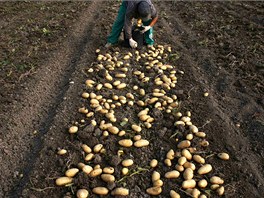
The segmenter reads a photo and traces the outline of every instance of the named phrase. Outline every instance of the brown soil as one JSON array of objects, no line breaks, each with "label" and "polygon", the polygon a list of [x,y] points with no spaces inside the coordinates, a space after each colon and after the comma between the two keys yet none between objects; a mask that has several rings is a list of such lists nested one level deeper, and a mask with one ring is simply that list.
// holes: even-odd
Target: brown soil
[{"label": "brown soil", "polygon": [[[52,49],[41,48],[32,56],[26,57],[26,47],[19,50],[21,46],[33,46],[34,39],[17,41],[15,54],[11,55],[13,46],[6,47],[1,41],[1,59],[5,61],[8,56],[12,64],[2,63],[0,83],[1,103],[1,116],[0,159],[2,163],[0,175],[1,186],[0,197],[62,197],[67,194],[73,197],[77,189],[83,187],[87,188],[91,195],[91,189],[96,186],[105,184],[98,179],[92,179],[80,173],[74,180],[74,185],[67,187],[56,187],[54,182],[56,178],[62,176],[69,167],[76,167],[78,163],[83,160],[80,144],[85,143],[91,146],[102,142],[107,150],[107,155],[102,157],[101,166],[115,165],[119,137],[102,138],[99,130],[84,134],[85,126],[81,127],[78,135],[70,136],[67,132],[67,128],[83,117],[76,110],[87,103],[78,96],[86,89],[84,83],[87,78],[103,81],[99,74],[89,75],[86,71],[96,59],[95,50],[103,45],[117,11],[118,3],[108,2],[103,5],[98,2],[49,5],[56,20],[60,19],[56,14],[63,8],[63,13],[77,13],[70,10],[78,10],[78,14],[74,14],[48,39],[42,34],[34,34],[39,46],[48,46]],[[177,74],[178,82],[170,94],[178,93],[181,112],[191,111],[193,123],[206,132],[210,147],[203,149],[198,147],[207,161],[214,166],[213,173],[225,179],[225,197],[263,197],[264,148],[264,121],[263,42],[263,2],[213,2],[165,2],[155,2],[159,11],[160,19],[155,28],[155,39],[158,44],[172,45],[174,54],[167,61],[178,69],[184,71],[184,75]],[[160,161],[158,171],[164,173],[170,169],[162,163],[169,148],[175,148],[175,138],[169,138],[174,134],[176,129],[173,125],[175,118],[166,113],[152,112],[158,121],[151,130],[142,131],[142,136],[151,142],[150,146],[142,149],[124,149],[124,157],[130,157],[136,162],[131,169],[146,168],[151,159],[156,158]],[[32,18],[41,24],[52,21],[48,12],[38,14],[38,10],[45,4],[21,3],[1,3],[1,16],[4,20],[0,22],[1,26],[6,28],[0,40],[7,41],[8,35],[20,26],[16,19],[25,20]],[[144,192],[151,184],[152,169],[117,183],[118,186],[126,185],[130,190],[130,197],[150,197]],[[163,191],[159,197],[169,197],[169,190],[174,189],[184,197],[188,197],[180,188],[180,178],[177,182],[164,179]],[[118,110],[118,124],[123,117],[128,117],[133,122],[139,122],[135,114],[141,109],[135,105],[133,109],[124,107]],[[12,65],[23,63],[37,63],[37,67],[32,70],[27,67],[22,73],[16,69],[7,77]],[[214,154],[223,151],[228,152],[232,158],[228,161],[220,161]],[[138,83],[131,70],[126,80],[130,89],[132,85]],[[69,152],[61,157],[56,154],[58,148],[65,148]],[[34,10],[30,15],[20,11],[20,8]],[[125,48],[115,46],[114,51],[128,52]],[[135,63],[132,69],[145,69]],[[112,93],[106,91],[100,94],[106,97]],[[202,97],[205,91],[209,92],[209,97]],[[179,133],[175,136],[181,140],[183,134]],[[151,76],[156,73],[147,71],[146,74]],[[114,90],[118,95],[126,92]],[[217,197],[215,193],[207,191],[213,197]],[[151,84],[144,89],[152,90]],[[119,180],[122,176],[117,173],[116,176]],[[116,164],[117,171],[122,167]],[[98,122],[103,118],[96,116]],[[45,25],[38,28],[43,31]],[[179,95],[179,90],[183,90],[183,94]],[[64,39],[61,35],[68,35]],[[13,8],[12,12],[6,9]]]}]

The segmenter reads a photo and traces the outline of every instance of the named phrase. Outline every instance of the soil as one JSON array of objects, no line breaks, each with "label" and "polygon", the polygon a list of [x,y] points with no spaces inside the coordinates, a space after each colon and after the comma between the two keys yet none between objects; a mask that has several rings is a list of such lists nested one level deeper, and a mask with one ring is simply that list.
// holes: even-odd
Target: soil
[{"label": "soil", "polygon": [[[156,121],[151,130],[143,130],[142,137],[150,141],[150,146],[140,149],[123,149],[125,154],[118,158],[117,152],[120,148],[116,142],[122,138],[116,136],[102,137],[98,127],[87,127],[89,119],[76,135],[69,135],[67,128],[84,117],[77,110],[88,103],[79,96],[85,91],[91,92],[83,83],[88,79],[104,82],[100,74],[88,73],[87,69],[92,67],[96,61],[96,49],[101,47],[102,53],[106,52],[103,46],[119,7],[119,3],[110,1],[103,3],[95,1],[87,3],[18,3],[6,2],[0,4],[1,14],[1,40],[0,116],[0,157],[1,163],[0,179],[1,183],[0,197],[62,197],[66,195],[73,198],[78,188],[88,188],[91,197],[97,197],[90,192],[93,187],[107,185],[99,179],[93,179],[80,172],[74,179],[74,184],[67,187],[57,187],[54,180],[63,175],[68,168],[76,167],[79,162],[83,161],[83,154],[80,145],[86,142],[90,147],[102,142],[107,151],[107,155],[97,155],[93,163],[100,163],[102,167],[111,165],[116,168],[116,178],[120,180],[121,160],[129,157],[135,161],[131,169],[139,174],[122,179],[114,185],[127,187],[131,190],[129,197],[150,197],[145,191],[151,185],[151,175],[154,169],[149,169],[148,164],[153,157],[160,161],[157,170],[163,174],[171,168],[165,166],[163,162],[167,151],[171,148],[176,149],[175,138],[182,139],[185,132],[175,134],[174,116],[160,111],[150,111]],[[207,134],[206,140],[211,144],[206,148],[200,147],[198,141],[194,142],[201,155],[214,167],[213,172],[208,175],[218,175],[225,179],[225,197],[263,197],[264,185],[263,173],[264,169],[264,121],[263,40],[263,2],[194,2],[160,1],[156,3],[160,18],[155,27],[155,41],[159,44],[172,46],[173,52],[166,61],[184,74],[177,72],[177,81],[176,88],[168,93],[177,95],[180,103],[178,110],[182,112],[191,111],[192,122]],[[131,72],[138,69],[151,77],[156,75],[155,71],[149,71],[134,61],[125,80],[129,87],[124,91],[117,90],[100,92],[104,97],[109,97],[114,93],[122,96],[129,91],[133,92],[132,85],[140,83]],[[119,124],[124,116],[129,118],[130,123],[140,123],[136,115],[142,108],[135,106],[122,106],[116,111]],[[189,197],[180,187],[181,180],[169,180],[162,177],[164,183],[163,192],[157,197],[169,197],[169,191],[173,189],[180,193],[182,197]],[[215,156],[220,152],[230,153],[230,161],[222,161]],[[125,54],[130,50],[119,45],[110,50]],[[69,151],[63,157],[56,154],[60,147]],[[211,197],[217,197],[216,193],[209,190],[205,192]],[[144,88],[148,93],[154,85],[150,84]],[[98,122],[104,118],[97,114],[94,119]],[[129,124],[120,127],[128,131]],[[210,93],[208,97],[202,96],[206,92]],[[34,53],[27,52],[37,47]],[[131,139],[131,132],[125,136]],[[116,187],[108,184],[109,189]],[[33,12],[21,12],[28,9]],[[36,31],[29,29],[38,27]]]}]

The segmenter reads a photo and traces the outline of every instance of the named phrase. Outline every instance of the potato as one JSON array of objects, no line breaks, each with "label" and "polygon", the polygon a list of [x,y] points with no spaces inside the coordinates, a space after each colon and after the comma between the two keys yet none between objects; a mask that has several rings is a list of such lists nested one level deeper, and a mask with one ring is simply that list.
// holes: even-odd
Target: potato
[{"label": "potato", "polygon": [[81,145],[83,146],[81,146],[85,153],[91,153],[92,151],[92,150],[88,145],[84,144]]},{"label": "potato", "polygon": [[99,195],[107,195],[109,191],[107,188],[103,187],[97,187],[93,188],[92,192]]},{"label": "potato", "polygon": [[173,149],[171,149],[167,152],[166,157],[168,159],[173,160],[174,158],[175,153]]},{"label": "potato", "polygon": [[155,170],[152,174],[152,181],[153,183],[158,180],[160,179],[160,173],[156,171]]},{"label": "potato", "polygon": [[215,190],[221,186],[217,184],[214,184],[210,186],[211,190]]},{"label": "potato", "polygon": [[175,169],[180,172],[184,171],[184,167],[178,164],[175,166]]},{"label": "potato", "polygon": [[205,174],[210,173],[208,172],[212,171],[212,166],[210,164],[206,164],[204,165],[198,169],[198,174],[202,175]]},{"label": "potato", "polygon": [[122,89],[126,87],[126,84],[124,83],[120,83],[122,84],[117,85],[117,89]]},{"label": "potato", "polygon": [[156,159],[152,159],[150,163],[150,167],[154,168],[158,165],[158,161]]},{"label": "potato", "polygon": [[86,173],[86,174],[90,174],[93,170],[93,168],[92,167],[88,165],[84,165],[83,167],[82,165],[82,171]]},{"label": "potato", "polygon": [[157,92],[151,94],[155,97],[161,97],[165,95],[162,93],[155,93]]},{"label": "potato", "polygon": [[189,150],[185,149],[183,149],[181,153],[183,157],[184,156],[187,160],[191,160],[192,159],[192,155]]},{"label": "potato", "polygon": [[70,132],[68,133],[74,134],[72,133],[77,133],[78,129],[78,127],[76,126],[71,126],[68,131]]},{"label": "potato", "polygon": [[185,126],[185,122],[184,122],[180,120],[174,123],[175,126],[181,125]]},{"label": "potato", "polygon": [[150,123],[154,122],[154,118],[150,117],[145,121],[149,123]]},{"label": "potato", "polygon": [[208,197],[204,194],[203,194],[198,197],[200,198],[206,198]]},{"label": "potato", "polygon": [[74,178],[66,177],[60,177],[58,178],[57,178],[55,183],[56,183],[57,186],[64,186],[68,184],[72,183],[73,179]]},{"label": "potato", "polygon": [[86,155],[85,160],[85,161],[89,161],[93,159],[94,158],[94,154],[92,153],[90,153]]},{"label": "potato", "polygon": [[185,162],[187,163],[183,164],[183,167],[186,168],[192,168],[190,169],[195,170],[195,168],[196,168],[194,164],[190,162]]},{"label": "potato", "polygon": [[104,83],[104,87],[109,88],[107,89],[112,89],[114,87],[109,83]]},{"label": "potato", "polygon": [[155,108],[159,108],[163,105],[159,102],[156,102],[154,106]]},{"label": "potato", "polygon": [[168,167],[172,166],[172,163],[170,159],[165,159],[164,161],[165,165],[169,166]]},{"label": "potato", "polygon": [[187,140],[192,140],[193,138],[193,134],[187,134],[186,137]]},{"label": "potato", "polygon": [[192,179],[188,180],[183,181],[182,186],[182,188],[186,189],[190,189],[195,188],[196,184],[196,181]]},{"label": "potato", "polygon": [[60,149],[57,153],[57,154],[62,155],[66,154],[67,152],[68,151],[64,149]]},{"label": "potato", "polygon": [[142,139],[140,140],[139,140],[135,142],[134,141],[134,146],[138,148],[148,146],[149,145],[149,141],[147,140]]},{"label": "potato", "polygon": [[225,181],[221,178],[217,176],[214,176],[210,178],[210,182],[213,184],[223,184],[224,182]]},{"label": "potato", "polygon": [[146,192],[150,195],[158,195],[162,192],[162,188],[160,187],[151,187],[147,189]]},{"label": "potato", "polygon": [[184,123],[189,122],[191,121],[191,118],[186,116],[183,116],[181,119],[181,121],[186,122]]},{"label": "potato", "polygon": [[159,187],[163,186],[163,181],[159,179],[159,180],[153,182],[153,186],[155,187]]},{"label": "potato", "polygon": [[115,181],[115,177],[113,175],[109,174],[101,174],[101,176],[102,180],[108,183],[114,182]]},{"label": "potato", "polygon": [[132,166],[134,162],[133,161],[132,159],[126,159],[122,161],[122,165],[126,167]]},{"label": "potato", "polygon": [[194,161],[198,163],[203,164],[205,163],[205,159],[199,155],[194,155],[193,158]]},{"label": "potato", "polygon": [[187,170],[186,168],[183,174],[184,179],[187,180],[193,179],[194,173],[193,175],[193,170],[191,168],[187,168]]},{"label": "potato", "polygon": [[151,126],[153,125],[147,122],[144,122],[145,127],[149,129],[149,128],[153,127]]},{"label": "potato", "polygon": [[70,168],[72,169],[68,169],[65,173],[65,176],[70,177],[74,177],[79,171],[79,169],[77,168]]},{"label": "potato", "polygon": [[77,198],[87,198],[89,196],[89,192],[85,189],[79,189],[76,194]]},{"label": "potato", "polygon": [[94,166],[94,171],[96,169],[100,169],[102,167],[98,164]]},{"label": "potato", "polygon": [[199,132],[195,133],[196,136],[201,138],[205,138],[206,136],[207,135],[203,132]]},{"label": "potato", "polygon": [[146,115],[141,115],[139,118],[140,120],[144,122],[145,121],[149,118],[150,118],[150,116],[145,114]]},{"label": "potato", "polygon": [[201,193],[198,189],[194,188],[192,191],[192,193],[191,193],[193,198],[198,198]]},{"label": "potato", "polygon": [[113,174],[115,170],[114,169],[113,167],[107,167],[103,168],[103,173],[108,174]]},{"label": "potato", "polygon": [[182,117],[182,113],[180,112],[178,112],[174,115],[179,118]]},{"label": "potato", "polygon": [[191,125],[190,127],[189,125],[189,130],[193,133],[197,133],[199,131],[197,127],[195,125]]},{"label": "potato", "polygon": [[223,160],[229,160],[230,156],[229,158],[229,154],[225,153],[220,153],[216,156],[219,156],[217,157]]},{"label": "potato", "polygon": [[224,190],[225,190],[223,186],[222,186],[220,187],[219,187],[216,191],[219,196],[222,196],[224,194]]},{"label": "potato", "polygon": [[144,96],[145,94],[145,90],[144,89],[140,89],[139,92],[140,95]]},{"label": "potato", "polygon": [[142,107],[146,105],[145,104],[143,101],[139,100],[138,102],[137,100],[137,105],[142,106]]},{"label": "potato", "polygon": [[122,73],[117,73],[119,74],[115,74],[115,77],[118,78],[126,78],[126,74]]},{"label": "potato", "polygon": [[89,93],[85,92],[83,94],[82,92],[82,97],[86,99],[89,98]]},{"label": "potato", "polygon": [[111,126],[107,128],[108,131],[113,134],[118,134],[119,133],[119,129],[118,128],[114,126]]},{"label": "potato", "polygon": [[204,179],[203,179],[198,182],[198,186],[201,188],[205,188],[207,186],[208,182]]},{"label": "potato", "polygon": [[90,113],[86,114],[86,117],[92,117],[94,114],[94,112],[88,112]]},{"label": "potato", "polygon": [[81,113],[86,114],[88,113],[88,109],[87,109],[84,107],[80,108],[77,110]]},{"label": "potato", "polygon": [[133,144],[132,140],[128,139],[121,139],[123,140],[119,140],[118,144],[119,142],[119,146],[120,145],[124,147],[131,147]]},{"label": "potato", "polygon": [[115,188],[111,193],[111,195],[116,196],[125,196],[129,195],[129,189],[128,189],[121,187],[117,187],[119,188]]},{"label": "potato", "polygon": [[182,149],[190,147],[191,143],[189,140],[184,140],[180,142],[177,146],[179,149]]},{"label": "potato", "polygon": [[109,132],[107,131],[103,131],[103,136],[105,137],[109,136]]},{"label": "potato", "polygon": [[94,126],[98,125],[96,124],[98,123],[94,120],[91,120],[91,124]]},{"label": "potato", "polygon": [[174,171],[170,171],[165,174],[165,178],[170,179],[178,178],[180,175],[180,173],[176,170],[172,170]]},{"label": "potato", "polygon": [[204,140],[200,142],[200,145],[204,147],[205,147],[209,146],[209,142],[205,140]]},{"label": "potato", "polygon": [[178,164],[180,165],[184,165],[187,161],[186,157],[180,157],[178,160]]},{"label": "potato", "polygon": [[123,175],[127,175],[129,171],[129,169],[125,167],[124,168],[123,167],[121,171]]},{"label": "potato", "polygon": [[208,91],[207,93],[206,91],[204,94],[204,97],[208,97],[209,95]]},{"label": "potato", "polygon": [[123,130],[119,132],[118,135],[120,137],[124,136],[124,135],[127,133]]},{"label": "potato", "polygon": [[87,79],[85,83],[87,84],[85,85],[90,84],[95,84],[95,81],[89,79],[88,80]]},{"label": "potato", "polygon": [[100,151],[103,147],[103,145],[102,144],[98,144],[96,145],[95,145],[93,149],[94,153],[99,153]]},{"label": "potato", "polygon": [[126,55],[122,58],[125,60],[131,59],[130,58],[130,56],[128,55]]},{"label": "potato", "polygon": [[135,135],[133,138],[134,141],[137,141],[141,139],[141,135]]},{"label": "potato", "polygon": [[142,128],[140,126],[133,124],[131,127],[134,131],[139,132],[141,132]]},{"label": "potato", "polygon": [[180,194],[179,194],[173,190],[170,190],[170,197],[173,198],[180,198]]},{"label": "potato", "polygon": [[96,168],[98,169],[95,169],[92,171],[91,172],[89,175],[92,177],[94,177],[98,176],[102,174],[102,169],[100,168]]},{"label": "potato", "polygon": [[159,100],[157,97],[153,97],[155,98],[152,98],[148,100],[147,101],[148,104],[153,104]]}]

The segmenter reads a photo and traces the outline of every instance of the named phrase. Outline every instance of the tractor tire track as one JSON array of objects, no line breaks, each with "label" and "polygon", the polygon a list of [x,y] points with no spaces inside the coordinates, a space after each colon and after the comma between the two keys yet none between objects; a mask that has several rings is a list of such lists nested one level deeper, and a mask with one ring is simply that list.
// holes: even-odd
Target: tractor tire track
[{"label": "tractor tire track", "polygon": [[[40,69],[32,81],[24,86],[28,88],[24,93],[21,100],[18,105],[14,108],[10,114],[10,118],[13,118],[7,124],[8,128],[1,131],[5,131],[4,137],[0,142],[4,149],[4,155],[0,157],[0,159],[10,163],[6,167],[2,167],[1,172],[1,182],[4,188],[2,188],[4,192],[0,192],[3,197],[20,197],[25,185],[29,183],[29,176],[41,149],[43,146],[43,137],[49,130],[57,113],[57,109],[61,102],[63,102],[65,93],[69,88],[69,80],[75,70],[81,55],[82,55],[86,46],[91,42],[91,38],[89,36],[93,30],[93,24],[96,17],[91,14],[98,3],[93,1],[89,7],[80,18],[78,24],[75,25],[72,30],[72,35],[63,44],[56,54],[49,60],[47,64]],[[13,182],[13,175],[16,171],[21,177]],[[13,161],[19,161],[19,167],[11,165]],[[37,131],[37,135],[33,135],[33,131]],[[21,146],[17,147],[16,148],[16,144]]]},{"label": "tractor tire track", "polygon": [[[214,60],[216,55],[203,48],[197,46],[198,39],[190,29],[188,28],[177,14],[174,14],[174,21],[169,25],[164,18],[161,21],[163,27],[171,36],[165,38],[169,43],[181,52],[183,61],[186,66],[182,69],[188,72],[188,78],[195,80],[190,82],[191,83],[200,85],[200,90],[208,90],[212,95],[208,101],[196,102],[201,106],[196,108],[197,114],[201,114],[205,110],[202,108],[207,108],[207,111],[211,113],[212,118],[216,119],[220,119],[209,131],[214,131],[214,128],[218,127],[222,128],[223,134],[214,134],[212,138],[214,143],[219,145],[215,148],[224,148],[221,142],[226,146],[230,153],[234,153],[234,164],[228,164],[235,172],[236,176],[239,175],[240,179],[232,179],[230,182],[233,187],[238,188],[245,193],[246,189],[252,189],[247,196],[261,197],[261,192],[260,188],[264,186],[263,173],[261,165],[263,162],[261,155],[257,155],[254,152],[254,143],[252,139],[244,136],[243,131],[236,127],[232,118],[237,116],[230,111],[230,107],[245,116],[239,119],[246,121],[248,114],[252,114],[255,112],[247,112],[247,108],[245,104],[252,107],[262,115],[264,112],[263,108],[253,100],[251,98],[249,92],[248,94],[239,92],[234,92],[233,89],[237,89],[230,84],[227,88],[226,93],[232,93],[226,95],[228,99],[224,100],[216,92],[218,84],[216,80],[221,76],[227,76],[232,82],[232,76],[221,67],[221,71],[210,59]],[[186,40],[181,40],[181,35],[185,35]],[[164,10],[168,13],[167,7],[160,8]],[[252,175],[250,177],[246,176],[249,171]],[[199,81],[195,83],[196,79],[203,79],[203,81]],[[245,175],[242,179],[241,171]],[[234,145],[233,139],[237,140]],[[208,64],[201,64],[208,61]],[[245,180],[249,180],[246,182],[240,183]],[[237,95],[232,95],[233,92]],[[226,192],[231,196],[231,193]],[[196,106],[198,104],[192,104]],[[251,145],[249,147],[245,145]]]}]

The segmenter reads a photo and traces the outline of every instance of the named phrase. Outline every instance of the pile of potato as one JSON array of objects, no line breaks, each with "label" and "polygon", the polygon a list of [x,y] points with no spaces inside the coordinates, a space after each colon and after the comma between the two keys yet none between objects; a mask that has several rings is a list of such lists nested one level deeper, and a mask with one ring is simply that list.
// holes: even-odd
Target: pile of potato
[{"label": "pile of potato", "polygon": [[[171,189],[170,195],[163,195],[166,197],[178,198],[183,193],[196,198],[207,198],[206,189],[215,190],[218,195],[224,195],[224,180],[216,175],[210,177],[206,176],[213,171],[212,165],[207,163],[205,158],[200,155],[196,147],[193,143],[194,138],[199,142],[199,146],[206,147],[210,144],[206,139],[206,133],[201,131],[192,123],[190,111],[185,114],[177,111],[179,104],[178,98],[176,94],[171,94],[177,83],[177,74],[183,75],[185,72],[177,70],[174,66],[165,63],[172,51],[171,47],[167,47],[159,45],[155,48],[153,47],[141,52],[137,51],[129,52],[125,54],[118,52],[110,52],[102,54],[100,50],[96,50],[97,56],[97,60],[92,67],[87,69],[88,76],[91,77],[84,82],[87,88],[80,96],[86,101],[84,105],[77,110],[84,116],[82,120],[69,127],[68,132],[73,136],[77,134],[83,127],[88,125],[97,126],[102,132],[102,136],[107,137],[111,135],[117,136],[119,140],[115,143],[120,147],[138,149],[148,146],[151,142],[142,136],[142,131],[146,131],[151,129],[155,120],[149,113],[151,108],[155,108],[164,113],[173,114],[175,121],[174,125],[176,129],[180,128],[188,132],[186,136],[180,140],[176,138],[174,147],[169,150],[166,155],[164,161],[157,159],[150,159],[149,170],[152,171],[152,183],[150,187],[146,189],[146,193],[154,196],[162,193],[162,188],[166,188],[166,181],[171,180],[179,185],[179,189]],[[75,168],[71,168],[66,171],[64,176],[56,179],[56,185],[61,186],[66,186],[74,184],[73,178],[81,171],[85,173],[88,177],[92,177],[100,179],[106,183],[114,183],[120,178],[116,178],[115,173],[115,168],[110,166],[103,167],[99,164],[93,164],[94,156],[106,153],[108,152],[104,147],[104,142],[91,147],[83,142],[81,147],[85,154],[84,158]],[[98,195],[129,196],[129,189],[121,186],[110,190],[106,186],[94,187],[90,192]],[[131,114],[136,113],[138,119],[136,122],[125,118],[119,119],[116,112],[120,111],[121,107],[135,105],[141,109],[139,112],[131,112]],[[133,159],[123,159],[121,163],[121,176],[129,175],[130,168],[134,163]],[[79,189],[76,193],[77,198],[85,198],[89,196],[89,185],[86,189]],[[171,170],[162,175],[157,171],[164,166],[170,167]],[[228,160],[230,156],[226,153],[219,153],[218,157],[223,160]],[[127,78],[131,73],[138,83],[130,83],[132,80]],[[58,154],[63,155],[68,152],[64,149],[59,149]],[[148,70],[155,71],[156,76],[148,76]],[[104,119],[96,119],[96,114],[100,114]],[[120,128],[120,121],[127,129],[125,130]],[[123,149],[119,149],[118,155],[122,156]],[[146,85],[151,92],[144,89]],[[97,75],[101,76],[98,81]]]}]

